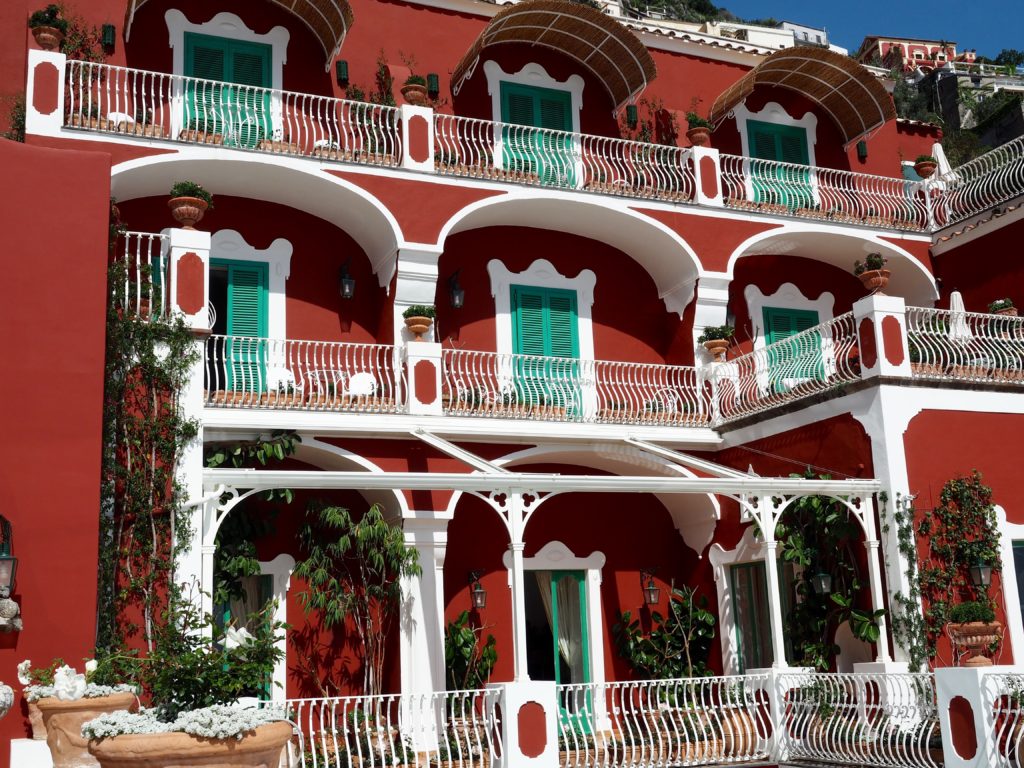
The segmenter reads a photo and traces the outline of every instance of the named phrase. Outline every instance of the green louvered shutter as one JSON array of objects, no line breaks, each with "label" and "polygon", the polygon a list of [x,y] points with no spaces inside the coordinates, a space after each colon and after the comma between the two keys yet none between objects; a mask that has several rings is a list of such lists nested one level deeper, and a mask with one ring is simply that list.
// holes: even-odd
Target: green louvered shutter
[{"label": "green louvered shutter", "polygon": [[814,333],[798,338],[793,337],[818,325],[819,321],[817,313],[811,310],[786,309],[765,307],[763,311],[766,343],[769,347],[768,361],[771,382],[775,391],[786,391],[790,382],[808,379],[819,379],[824,377],[820,333]]},{"label": "green louvered shutter", "polygon": [[517,388],[521,401],[531,404],[542,404],[570,407],[578,401],[578,360],[579,351],[576,294],[572,291],[521,286],[512,286],[513,334],[514,351],[520,355],[538,356],[527,358],[517,358],[516,369]]},{"label": "green louvered shutter", "polygon": [[227,334],[230,338],[228,360],[228,385],[230,389],[252,392],[263,392],[266,388],[266,358],[268,271],[266,264],[245,264],[228,262],[228,287]]},{"label": "green louvered shutter", "polygon": [[[509,127],[504,130],[503,159],[506,168],[527,173],[536,173],[544,184],[563,186],[574,184],[574,170],[571,137],[554,135]],[[569,92],[510,83],[501,83],[502,122],[512,125],[568,132],[572,132],[571,97]]]},{"label": "green louvered shutter", "polygon": [[270,135],[270,93],[264,89],[270,87],[269,58],[264,52],[234,49],[231,53],[231,71],[230,82],[239,85],[235,101],[239,108],[237,123],[236,141],[239,146],[254,148],[264,136]]},{"label": "green louvered shutter", "polygon": [[[810,163],[806,131],[801,127],[779,125],[753,120],[748,122],[748,138],[751,157],[760,159],[806,166]],[[756,201],[782,204],[792,209],[813,206],[813,196],[808,170],[778,167],[765,167],[755,162],[752,175]]]},{"label": "green louvered shutter", "polygon": [[209,133],[223,133],[222,105],[224,96],[224,88],[219,83],[226,80],[228,54],[220,45],[204,43],[200,36],[186,34],[186,76],[217,82],[188,82],[186,91],[184,124],[186,128]]}]

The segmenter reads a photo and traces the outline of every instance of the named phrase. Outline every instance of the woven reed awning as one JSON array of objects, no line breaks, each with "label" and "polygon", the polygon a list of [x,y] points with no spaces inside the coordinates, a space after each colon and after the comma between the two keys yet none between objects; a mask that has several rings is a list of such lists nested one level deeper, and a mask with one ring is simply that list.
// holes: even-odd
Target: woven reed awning
[{"label": "woven reed awning", "polygon": [[796,91],[815,102],[832,117],[842,133],[847,147],[896,117],[892,99],[877,78],[854,60],[825,49],[798,46],[774,52],[716,98],[709,120],[716,126],[759,85],[768,85]]},{"label": "woven reed awning", "polygon": [[608,16],[591,7],[566,0],[527,0],[505,8],[495,15],[455,68],[452,76],[453,92],[457,94],[463,82],[471,76],[484,49],[505,43],[516,43],[553,49],[577,61],[593,73],[608,91],[617,110],[640,94],[656,75],[656,66],[646,47],[635,34]]},{"label": "woven reed awning", "polygon": [[[266,0],[283,8],[296,16],[306,24],[320,43],[326,56],[325,70],[329,70],[332,62],[340,50],[347,32],[354,22],[354,16],[348,0]],[[125,23],[125,40],[129,38],[132,24],[137,10],[149,0],[128,0]]]}]

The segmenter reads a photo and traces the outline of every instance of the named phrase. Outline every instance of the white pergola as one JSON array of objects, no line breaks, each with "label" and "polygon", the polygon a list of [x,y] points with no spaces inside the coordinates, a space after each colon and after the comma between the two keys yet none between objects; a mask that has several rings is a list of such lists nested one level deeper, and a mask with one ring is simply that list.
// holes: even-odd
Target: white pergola
[{"label": "white pergola", "polygon": [[[462,473],[228,469],[206,469],[203,473],[205,495],[190,506],[203,508],[201,531],[202,590],[211,594],[217,534],[225,518],[248,497],[273,489],[367,490],[442,490],[466,492],[484,501],[499,515],[508,532],[514,626],[514,667],[516,680],[527,680],[524,557],[524,533],[527,523],[544,502],[558,494],[576,493],[714,494],[729,497],[739,504],[744,520],[755,523],[766,550],[765,559],[774,667],[786,667],[782,609],[775,529],[782,514],[796,499],[817,494],[839,501],[861,525],[866,546],[872,608],[884,609],[880,556],[872,496],[883,488],[875,479],[824,480],[788,477],[759,477],[641,440],[625,437],[622,442],[703,476],[672,477],[639,475],[566,475],[555,473],[517,472],[499,466],[435,434],[417,430],[410,434],[440,451],[467,464],[473,471]],[[885,619],[878,618],[877,662],[891,661]]]}]

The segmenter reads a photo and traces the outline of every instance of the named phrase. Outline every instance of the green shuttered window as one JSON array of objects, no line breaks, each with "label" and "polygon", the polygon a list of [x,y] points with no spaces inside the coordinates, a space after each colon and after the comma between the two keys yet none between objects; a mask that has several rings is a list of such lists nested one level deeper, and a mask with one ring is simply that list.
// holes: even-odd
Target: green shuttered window
[{"label": "green shuttered window", "polygon": [[258,263],[214,260],[212,264],[226,268],[228,273],[227,322],[226,332],[230,338],[226,349],[227,379],[229,388],[251,392],[266,390],[266,354],[265,339],[268,334],[268,286],[269,272],[267,263]]},{"label": "green shuttered window", "polygon": [[514,285],[511,289],[513,340],[513,350],[516,354],[536,357],[516,358],[515,369],[516,388],[519,401],[526,404],[571,407],[578,400],[577,393],[579,345],[578,332],[577,299],[575,291]]},{"label": "green shuttered window", "polygon": [[773,387],[777,391],[785,391],[793,381],[824,378],[821,336],[817,332],[794,338],[798,334],[813,328],[819,324],[818,313],[812,310],[790,309],[763,307],[763,315],[766,345],[770,346],[768,357],[770,375]]},{"label": "green shuttered window", "polygon": [[524,173],[538,175],[542,183],[563,185],[574,183],[574,164],[571,137],[526,130],[535,128],[572,132],[571,94],[565,91],[503,82],[501,86],[501,121],[512,126],[524,126],[525,128],[506,127],[503,132],[503,160],[505,168]]},{"label": "green shuttered window", "polygon": [[[747,124],[749,149],[752,158],[805,166],[809,165],[809,155],[807,133],[802,127],[779,125],[750,119]],[[756,201],[780,204],[792,209],[813,206],[813,193],[808,170],[769,166],[753,163],[752,174]]]}]

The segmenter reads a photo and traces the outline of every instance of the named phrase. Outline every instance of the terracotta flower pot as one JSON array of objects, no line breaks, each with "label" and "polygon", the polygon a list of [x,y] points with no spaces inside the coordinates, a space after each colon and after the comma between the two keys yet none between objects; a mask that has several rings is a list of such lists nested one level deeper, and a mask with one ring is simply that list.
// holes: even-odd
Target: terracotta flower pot
[{"label": "terracotta flower pot", "polygon": [[872,292],[880,292],[886,287],[890,277],[890,270],[886,269],[878,270],[867,270],[859,274],[858,277],[863,284],[864,288]]},{"label": "terracotta flower pot", "polygon": [[194,229],[194,225],[202,219],[208,207],[208,203],[200,198],[188,197],[175,197],[167,201],[173,218],[185,229]]},{"label": "terracotta flower pot", "polygon": [[992,661],[984,655],[992,643],[1000,640],[1002,636],[1002,624],[997,621],[992,622],[972,622],[961,624],[950,623],[947,628],[953,645],[963,649],[968,655],[967,659],[961,662],[962,667],[992,666]]},{"label": "terracotta flower pot", "polygon": [[710,129],[702,126],[700,127],[689,128],[686,132],[686,136],[693,146],[699,146],[701,147],[710,145]]},{"label": "terracotta flower pot", "polygon": [[433,323],[433,319],[428,317],[419,316],[405,317],[405,325],[415,336],[415,341],[423,341],[423,335],[429,332],[430,328]]},{"label": "terracotta flower pot", "polygon": [[32,731],[32,739],[37,740],[46,740],[47,734],[42,713],[36,702],[27,702],[29,723]]},{"label": "terracotta flower pot", "polygon": [[66,35],[57,28],[46,26],[38,26],[31,29],[32,33],[37,43],[43,50],[52,51],[58,50]]},{"label": "terracotta flower pot", "polygon": [[428,93],[426,85],[412,84],[408,84],[401,87],[401,92],[407,103],[413,106],[424,106],[428,100]]},{"label": "terracotta flower pot", "polygon": [[1003,309],[995,311],[995,315],[1018,317],[1018,311],[1016,307],[1008,307]]},{"label": "terracotta flower pot", "polygon": [[703,342],[703,346],[712,355],[715,362],[724,362],[726,353],[730,343],[727,339],[714,339]]},{"label": "terracotta flower pot", "polygon": [[926,179],[932,176],[935,172],[937,167],[937,163],[930,161],[923,161],[921,162],[915,163],[914,167],[915,171],[922,179]]},{"label": "terracotta flower pot", "polygon": [[137,704],[137,697],[131,693],[116,693],[108,696],[64,701],[54,697],[40,698],[36,703],[42,714],[47,743],[51,753],[54,768],[84,768],[98,764],[87,752],[87,741],[81,734],[81,725],[103,714],[122,710],[133,711]]},{"label": "terracotta flower pot", "polygon": [[239,739],[212,739],[196,737],[185,733],[129,734],[89,742],[89,751],[103,768],[215,768],[278,768],[282,751],[293,734],[291,723],[280,721],[261,726]]}]

